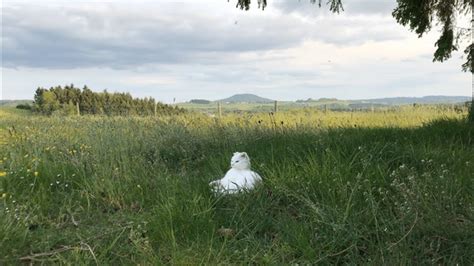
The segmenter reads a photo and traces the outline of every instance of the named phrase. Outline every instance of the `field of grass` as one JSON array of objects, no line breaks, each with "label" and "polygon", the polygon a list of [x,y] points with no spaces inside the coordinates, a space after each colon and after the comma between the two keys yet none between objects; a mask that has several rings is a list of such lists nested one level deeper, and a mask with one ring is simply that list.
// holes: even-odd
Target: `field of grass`
[{"label": "field of grass", "polygon": [[[326,108],[339,109],[349,109],[349,104],[343,101],[313,102],[308,103],[285,101],[278,101],[278,110],[283,111],[300,110],[304,108],[309,109],[315,109],[322,110]],[[261,112],[269,112],[274,111],[274,102],[268,103],[221,103],[222,112],[224,113]],[[196,110],[210,114],[214,114],[217,115],[217,103],[213,102],[206,104],[200,104],[192,103],[186,102],[188,103],[177,103],[176,106],[190,110]],[[387,109],[390,107],[386,107]]]},{"label": "field of grass", "polygon": [[[296,102],[288,101],[279,101],[277,106],[279,111],[295,111],[297,112],[303,110],[311,112],[317,110],[321,111],[325,110],[340,111],[349,111],[353,110],[358,111],[371,111],[372,109],[379,112],[390,111],[388,112],[398,111],[409,108],[413,104],[387,105],[383,105],[374,103],[354,101],[336,100],[329,100],[325,101]],[[269,112],[274,111],[274,102],[264,103],[239,103],[231,102],[229,103],[221,103],[221,110],[223,114],[240,113],[248,113]],[[198,111],[217,116],[218,114],[218,102],[213,102],[202,104],[186,102],[187,103],[178,103],[174,105],[185,109]],[[434,105],[418,104],[419,107],[424,108],[451,109],[455,109],[459,111],[467,108],[465,103],[457,103],[455,104],[440,104]]]},{"label": "field of grass", "polygon": [[[426,106],[417,108],[408,107],[393,111],[361,112],[324,112],[313,110],[297,110],[277,113],[231,114],[218,119],[196,112],[172,117],[41,117],[11,109],[0,109],[0,264],[37,263],[92,264],[258,264],[429,264],[470,265],[474,260],[474,126],[464,121],[466,113]],[[254,191],[234,196],[214,196],[208,188],[208,182],[221,177],[228,170],[230,157],[234,151],[245,151],[251,156],[253,169],[263,175],[263,184]]]}]

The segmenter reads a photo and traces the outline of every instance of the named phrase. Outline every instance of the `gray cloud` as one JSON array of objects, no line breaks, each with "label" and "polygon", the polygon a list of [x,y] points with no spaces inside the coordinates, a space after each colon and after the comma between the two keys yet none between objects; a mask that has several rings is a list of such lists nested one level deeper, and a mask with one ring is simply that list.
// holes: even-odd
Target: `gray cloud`
[{"label": "gray cloud", "polygon": [[[396,5],[396,1],[390,0],[343,0],[344,14],[351,15],[369,15],[390,16]],[[281,0],[279,1],[274,1],[270,2],[274,7],[284,13],[297,13],[306,16],[314,16],[331,14],[328,9],[327,0],[323,0],[321,8],[319,8],[318,4],[311,4],[311,0]]]},{"label": "gray cloud", "polygon": [[345,10],[348,14],[363,15],[391,15],[396,6],[396,1],[388,0],[348,0],[345,6]]},{"label": "gray cloud", "polygon": [[26,5],[6,6],[2,7],[3,19],[2,55],[4,67],[63,68],[104,67],[119,69],[133,68],[149,64],[182,64],[186,63],[209,64],[231,63],[243,59],[239,57],[242,53],[257,52],[294,47],[305,41],[311,40],[343,46],[360,44],[367,41],[393,40],[402,38],[398,31],[389,29],[394,29],[394,23],[386,19],[376,21],[362,17],[340,16],[332,15],[323,19],[302,19],[296,16],[272,13],[267,11],[252,13],[237,10],[230,4],[222,8],[222,12],[213,14],[204,8],[190,4],[168,3],[159,6],[150,4],[135,6],[111,3],[76,6],[34,6]]}]

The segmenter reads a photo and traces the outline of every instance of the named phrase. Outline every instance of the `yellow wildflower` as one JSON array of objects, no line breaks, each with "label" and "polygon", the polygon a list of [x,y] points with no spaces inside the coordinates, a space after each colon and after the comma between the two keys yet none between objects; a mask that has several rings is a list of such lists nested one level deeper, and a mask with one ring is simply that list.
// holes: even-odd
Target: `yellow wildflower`
[{"label": "yellow wildflower", "polygon": [[36,171],[34,173],[35,178],[36,177],[40,174]]},{"label": "yellow wildflower", "polygon": [[7,173],[3,171],[0,172],[0,177],[5,177]]}]

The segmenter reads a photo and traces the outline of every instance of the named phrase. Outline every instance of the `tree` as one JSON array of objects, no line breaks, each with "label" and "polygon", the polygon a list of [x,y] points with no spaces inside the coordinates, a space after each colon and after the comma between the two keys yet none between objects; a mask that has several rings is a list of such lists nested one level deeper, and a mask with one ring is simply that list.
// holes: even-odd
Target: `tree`
[{"label": "tree", "polygon": [[42,107],[44,103],[43,96],[43,95],[46,90],[43,88],[38,87],[35,93],[34,98],[33,110],[37,112],[42,112]]},{"label": "tree", "polygon": [[54,92],[50,91],[45,91],[43,94],[43,101],[42,112],[45,114],[50,115],[55,111],[60,109],[60,104]]},{"label": "tree", "polygon": [[[397,0],[397,6],[392,14],[398,23],[402,25],[407,26],[421,37],[432,29],[433,24],[439,24],[442,29],[441,33],[435,44],[436,48],[434,55],[433,61],[442,62],[452,57],[452,52],[458,50],[462,40],[471,40],[463,52],[466,54],[466,61],[462,66],[462,70],[473,72],[473,62],[474,48],[471,35],[472,29],[462,28],[458,26],[456,19],[463,15],[467,15],[473,11],[474,0]],[[342,0],[328,0],[327,4],[332,12],[338,13],[344,10]],[[250,6],[251,0],[237,0],[237,7],[244,10],[249,10]],[[267,0],[258,0],[258,7],[264,9],[267,5]],[[317,3],[320,8],[322,4],[322,0],[308,0],[313,4]]]}]

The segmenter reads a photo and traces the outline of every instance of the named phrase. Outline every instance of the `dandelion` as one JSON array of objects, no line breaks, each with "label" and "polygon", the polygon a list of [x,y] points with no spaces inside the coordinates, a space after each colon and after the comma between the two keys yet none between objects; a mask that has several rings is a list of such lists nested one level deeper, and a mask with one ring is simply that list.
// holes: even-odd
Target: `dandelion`
[{"label": "dandelion", "polygon": [[0,173],[0,177],[5,177],[7,173],[5,171],[1,171]]},{"label": "dandelion", "polygon": [[35,178],[36,177],[40,174],[36,171],[34,173]]}]

